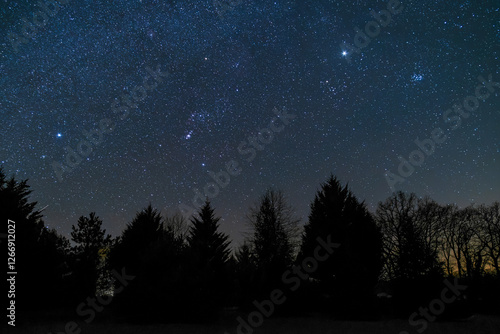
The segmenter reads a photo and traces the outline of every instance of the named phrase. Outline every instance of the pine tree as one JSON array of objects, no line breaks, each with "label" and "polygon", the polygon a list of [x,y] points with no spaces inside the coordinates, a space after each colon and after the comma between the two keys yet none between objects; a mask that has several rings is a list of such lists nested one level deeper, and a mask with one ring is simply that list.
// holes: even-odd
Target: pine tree
[{"label": "pine tree", "polygon": [[267,294],[269,289],[273,289],[282,284],[282,275],[291,265],[294,259],[296,242],[298,231],[297,227],[298,219],[295,217],[292,209],[287,203],[282,192],[270,189],[268,189],[251,210],[248,217],[253,231],[250,241],[257,271],[255,284],[261,287],[260,294]]},{"label": "pine tree", "polygon": [[223,305],[229,293],[228,288],[230,281],[228,276],[227,263],[229,259],[230,251],[229,247],[230,243],[229,238],[226,234],[219,232],[219,223],[220,218],[215,216],[214,210],[211,206],[208,199],[201,208],[196,216],[192,217],[191,221],[192,225],[188,237],[188,244],[192,284],[193,284],[194,299],[200,308],[205,308],[208,313]]},{"label": "pine tree", "polygon": [[106,234],[106,230],[102,228],[102,220],[93,211],[88,217],[82,216],[78,219],[77,226],[72,225],[72,230],[71,235],[72,241],[76,244],[73,248],[73,252],[75,257],[74,268],[74,272],[75,286],[81,298],[93,296],[97,293],[99,279],[104,273],[105,266],[101,264],[102,258],[100,253],[111,245],[111,236]]},{"label": "pine tree", "polygon": [[[27,180],[17,181],[14,176],[8,179],[5,174],[2,167],[0,167],[0,217],[2,229],[0,231],[0,246],[6,250],[8,241],[14,242],[16,263],[13,271],[17,271],[19,274],[16,279],[16,299],[17,311],[22,313],[28,307],[35,309],[46,308],[61,302],[65,294],[63,290],[63,275],[67,270],[65,265],[68,248],[68,240],[57,234],[55,230],[46,228],[42,219],[42,211],[36,208],[38,203],[30,200],[31,190]],[[9,220],[11,225],[15,226],[15,240],[8,240],[7,236]],[[43,303],[31,302],[44,300]]]},{"label": "pine tree", "polygon": [[137,213],[133,220],[126,227],[123,231],[121,237],[113,248],[110,259],[114,270],[121,270],[122,267],[126,267],[128,272],[134,275],[142,273],[145,263],[144,254],[154,243],[158,242],[162,238],[163,228],[162,218],[159,212],[150,205],[144,209]]},{"label": "pine tree", "polygon": [[28,184],[28,180],[18,181],[13,177],[8,180],[2,168],[0,166],[0,217],[6,232],[7,219],[11,219],[20,225],[15,227],[28,233],[24,236],[29,238],[28,243],[32,242],[38,238],[43,228],[42,215],[40,210],[36,209],[37,202],[30,202],[29,197],[32,192]]},{"label": "pine tree", "polygon": [[169,318],[175,319],[184,308],[182,305],[186,297],[185,288],[185,283],[182,278],[183,273],[181,267],[185,258],[185,244],[182,234],[177,230],[181,227],[182,221],[174,225],[168,223],[173,220],[169,218],[164,220],[159,212],[150,205],[137,213],[133,220],[129,223],[112,249],[110,259],[111,267],[120,272],[123,268],[130,275],[136,278],[116,297],[118,310],[130,319],[150,320],[155,321],[159,319],[165,320]]},{"label": "pine tree", "polygon": [[200,264],[214,266],[221,266],[225,264],[229,258],[230,250],[228,249],[230,242],[228,241],[229,237],[223,233],[218,231],[219,227],[218,223],[220,219],[215,217],[214,211],[211,207],[208,200],[200,210],[197,216],[193,217],[191,221],[192,225],[188,239],[188,244],[192,254],[196,256]]},{"label": "pine tree", "polygon": [[324,240],[328,238],[333,242],[341,245],[325,261],[320,263],[317,270],[310,275],[321,283],[323,292],[335,297],[337,301],[336,305],[344,305],[347,312],[354,308],[359,312],[359,306],[367,304],[374,294],[373,290],[378,280],[382,264],[382,258],[381,254],[382,240],[380,231],[371,215],[363,203],[358,201],[347,186],[342,186],[337,178],[332,175],[317,193],[312,203],[308,222],[304,227],[304,232],[299,260],[310,256],[314,257],[314,251],[319,245],[317,240],[318,236]]}]

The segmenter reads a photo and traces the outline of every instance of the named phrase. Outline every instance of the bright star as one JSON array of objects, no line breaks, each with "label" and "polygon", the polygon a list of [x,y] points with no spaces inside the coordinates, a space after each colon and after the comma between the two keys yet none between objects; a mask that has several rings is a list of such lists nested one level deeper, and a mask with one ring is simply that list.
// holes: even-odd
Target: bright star
[{"label": "bright star", "polygon": [[61,133],[57,133],[57,137],[62,137],[62,134]]},{"label": "bright star", "polygon": [[345,52],[344,50],[342,53],[343,56],[346,56],[347,54],[346,50]]}]

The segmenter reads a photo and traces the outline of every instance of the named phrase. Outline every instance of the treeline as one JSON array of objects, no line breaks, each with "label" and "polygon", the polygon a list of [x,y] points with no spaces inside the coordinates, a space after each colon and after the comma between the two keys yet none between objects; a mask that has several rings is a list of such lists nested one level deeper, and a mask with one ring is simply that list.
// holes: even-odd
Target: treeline
[{"label": "treeline", "polygon": [[500,293],[500,204],[496,203],[459,209],[456,205],[441,205],[428,198],[418,198],[415,194],[395,193],[379,205],[375,213],[370,213],[349,189],[332,175],[320,188],[311,203],[308,220],[303,227],[282,193],[276,190],[267,190],[247,213],[250,231],[243,244],[233,251],[228,236],[220,231],[219,220],[208,200],[189,221],[178,215],[164,217],[150,205],[137,213],[118,237],[112,238],[102,227],[102,220],[94,213],[80,217],[72,227],[71,241],[44,226],[42,213],[29,198],[31,191],[27,182],[8,178],[0,168],[0,188],[1,218],[6,230],[8,218],[16,222],[16,264],[17,268],[16,301],[18,312],[65,308],[73,309],[85,321],[90,323],[103,308],[117,319],[129,321],[203,321],[215,319],[224,310],[235,309],[251,313],[261,301],[279,299],[281,303],[273,306],[273,314],[306,314],[312,312],[324,312],[336,317],[375,318],[383,316],[406,316],[440,296],[445,278],[467,286],[467,290],[447,309],[443,316],[462,317],[474,312],[497,312]]}]

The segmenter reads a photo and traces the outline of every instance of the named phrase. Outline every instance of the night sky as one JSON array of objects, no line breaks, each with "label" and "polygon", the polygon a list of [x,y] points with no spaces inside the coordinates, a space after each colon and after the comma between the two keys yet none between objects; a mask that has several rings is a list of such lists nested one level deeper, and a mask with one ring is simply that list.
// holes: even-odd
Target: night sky
[{"label": "night sky", "polygon": [[[316,0],[302,1],[236,0],[232,2],[155,0],[91,1],[62,0],[40,6],[33,1],[2,1],[0,5],[0,113],[3,127],[0,133],[0,161],[8,175],[28,179],[48,226],[67,236],[79,217],[95,210],[110,233],[117,236],[138,211],[150,203],[165,213],[173,214],[182,205],[191,206],[197,188],[204,197],[204,188],[215,180],[209,174],[228,170],[234,175],[219,179],[218,191],[213,184],[207,187],[217,214],[222,217],[221,227],[238,245],[246,228],[245,214],[269,186],[281,189],[304,223],[316,191],[332,172],[373,210],[395,190],[427,195],[441,203],[456,203],[461,206],[500,200],[500,2],[494,1],[335,1]],[[427,153],[412,152],[419,149],[415,141],[434,137],[439,143],[423,146]],[[391,191],[386,175],[399,175],[398,165],[407,176],[398,180]],[[391,13],[391,18],[381,15],[379,27],[371,12]],[[412,171],[398,156],[416,163]]]}]

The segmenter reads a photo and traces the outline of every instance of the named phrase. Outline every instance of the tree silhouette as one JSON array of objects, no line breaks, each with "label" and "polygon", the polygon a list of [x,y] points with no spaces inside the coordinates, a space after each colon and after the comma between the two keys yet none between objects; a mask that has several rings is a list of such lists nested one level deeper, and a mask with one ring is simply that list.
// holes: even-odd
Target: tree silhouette
[{"label": "tree silhouette", "polygon": [[491,261],[491,270],[495,272],[497,277],[500,278],[500,202],[496,202],[488,206],[482,205],[478,208],[477,213],[480,226],[482,231],[479,234],[479,238],[485,246],[487,255]]},{"label": "tree silhouette", "polygon": [[235,252],[234,261],[235,259],[235,291],[237,304],[244,308],[253,307],[252,302],[258,290],[256,287],[256,263],[253,250],[251,246],[248,242],[244,242],[241,246],[239,246]]},{"label": "tree silhouette", "polygon": [[229,247],[230,243],[229,238],[226,234],[219,232],[219,223],[220,218],[215,216],[214,210],[211,206],[208,199],[191,221],[192,225],[187,240],[189,249],[190,277],[194,294],[193,295],[194,307],[204,309],[204,311],[210,313],[224,304],[228,296],[229,291],[228,289],[231,282],[227,265],[229,259],[230,251]]},{"label": "tree silhouette", "polygon": [[126,267],[129,272],[134,275],[139,274],[143,271],[144,261],[144,252],[151,247],[153,243],[157,242],[162,238],[163,230],[162,218],[159,212],[151,207],[151,203],[149,206],[137,213],[134,219],[125,227],[119,240],[113,249],[110,260],[114,269],[119,271],[122,267]]},{"label": "tree silhouette", "polygon": [[318,280],[322,291],[335,298],[335,305],[343,305],[336,311],[350,311],[355,308],[358,313],[373,300],[375,286],[379,277],[382,263],[381,248],[381,233],[374,220],[363,203],[358,201],[347,186],[342,187],[336,176],[330,176],[326,183],[322,184],[312,203],[308,222],[304,227],[304,231],[299,260],[309,256],[314,257],[314,251],[318,246],[318,236],[324,240],[331,238],[332,242],[341,244],[325,261],[321,263],[316,271],[309,275]]},{"label": "tree silhouette", "polygon": [[297,242],[298,230],[297,225],[299,220],[294,215],[292,208],[288,205],[282,192],[271,189],[268,189],[261,197],[254,207],[251,208],[248,218],[253,231],[249,241],[251,246],[256,267],[257,275],[255,284],[260,288],[260,294],[265,294],[269,292],[268,290],[276,287],[280,285],[282,275],[288,267],[290,267],[294,259]]},{"label": "tree silhouette", "polygon": [[400,192],[394,194],[385,201],[380,203],[377,209],[377,221],[382,230],[384,243],[384,275],[392,284],[396,301],[399,305],[399,310],[405,313],[439,292],[439,288],[443,274],[442,265],[438,257],[439,246],[435,246],[439,241],[439,227],[432,223],[432,221],[440,221],[430,217],[439,215],[439,210],[429,212],[432,202],[426,199],[418,199],[415,194],[407,194]]},{"label": "tree silhouette", "polygon": [[[125,267],[125,271],[136,278],[122,291],[116,297],[117,302],[114,306],[117,311],[131,319],[140,321],[155,320],[167,320],[180,315],[186,309],[183,305],[186,292],[184,277],[181,266],[185,258],[185,245],[181,234],[177,233],[179,225],[166,224],[158,211],[150,205],[137,213],[132,222],[127,225],[111,251],[110,258],[111,267],[118,271]],[[168,217],[166,221],[172,221]]]},{"label": "tree silhouette", "polygon": [[484,246],[484,267],[480,273],[483,277],[478,277],[475,282],[476,300],[484,302],[483,309],[488,310],[493,313],[499,314],[500,310],[500,306],[498,302],[500,298],[500,207],[500,202],[495,202],[490,205],[482,205],[476,208],[476,217],[475,222],[478,224],[479,230],[477,234],[479,239]]},{"label": "tree silhouette", "polygon": [[[441,205],[429,198],[418,198],[415,194],[395,193],[379,204],[374,218],[346,185],[342,185],[336,177],[330,176],[315,195],[299,248],[297,220],[281,192],[268,189],[250,209],[247,217],[253,230],[245,242],[231,257],[229,236],[220,231],[220,221],[208,200],[190,220],[190,227],[179,214],[163,218],[151,204],[137,213],[118,238],[112,240],[102,226],[102,220],[93,212],[87,217],[81,216],[71,232],[72,248],[68,239],[45,226],[38,204],[30,200],[31,190],[27,180],[21,181],[7,177],[0,166],[0,217],[3,221],[0,242],[3,247],[7,243],[7,222],[15,222],[16,271],[20,273],[16,278],[16,312],[37,311],[31,313],[45,315],[40,310],[50,307],[73,307],[95,294],[104,294],[113,284],[109,269],[135,277],[124,289],[117,284],[110,312],[125,317],[125,321],[183,321],[212,320],[223,306],[238,305],[255,314],[255,301],[263,301],[274,288],[295,292],[286,295],[286,304],[272,311],[293,311],[297,314],[317,304],[316,310],[335,309],[348,316],[359,316],[361,312],[372,311],[374,286],[388,283],[394,293],[391,302],[398,314],[405,317],[438,297],[443,290],[444,269],[449,279],[458,278],[460,283],[467,286],[466,292],[445,308],[444,317],[467,317],[471,310],[499,311],[500,283],[500,203],[461,208],[456,205]],[[292,273],[301,279],[301,289],[296,292],[285,282],[284,273]],[[331,253],[320,252],[322,259],[318,259],[318,246],[325,245],[318,238],[341,245]],[[311,269],[311,258],[317,258],[318,267]]]},{"label": "tree silhouette", "polygon": [[28,184],[28,180],[17,181],[13,176],[8,179],[0,166],[0,216],[2,228],[0,238],[1,249],[7,250],[8,240],[7,236],[9,219],[13,222],[15,234],[15,240],[9,240],[14,242],[15,252],[15,258],[14,271],[18,272],[16,279],[16,299],[17,311],[23,313],[27,308],[36,309],[45,309],[52,306],[61,305],[65,297],[63,274],[67,272],[66,259],[69,244],[67,239],[57,234],[55,230],[50,230],[44,226],[41,210],[36,209],[37,202],[32,202],[29,198],[32,192]]},{"label": "tree silhouette", "polygon": [[489,259],[488,244],[484,230],[486,226],[479,213],[479,209],[472,206],[469,206],[457,212],[454,218],[456,219],[458,231],[456,238],[457,251],[461,260],[459,264],[462,277],[475,278],[483,275],[484,273],[486,264]]},{"label": "tree silhouette", "polygon": [[[24,223],[19,227],[24,229],[24,224],[29,224],[28,223],[32,225],[25,228],[30,228],[35,225],[41,230],[43,227],[43,223],[41,224],[42,215],[40,210],[35,209],[37,202],[30,202],[29,197],[32,192],[28,184],[28,180],[17,181],[13,176],[8,180],[1,166],[0,168],[0,200],[2,204],[1,209],[1,214],[2,222],[6,223],[7,219],[13,220],[17,222]],[[38,231],[34,233],[38,237]]]},{"label": "tree silhouette", "polygon": [[77,226],[72,225],[71,239],[76,244],[73,248],[74,260],[74,274],[75,288],[77,289],[79,298],[83,298],[93,296],[97,293],[99,277],[104,274],[103,269],[105,268],[102,264],[103,259],[100,254],[103,250],[109,248],[111,241],[111,236],[106,234],[106,230],[102,228],[102,220],[92,211],[88,217],[82,216],[78,219]]},{"label": "tree silhouette", "polygon": [[172,232],[175,238],[182,240],[186,240],[188,235],[189,231],[188,221],[181,214],[177,212],[170,216],[167,215],[165,218],[164,225],[165,229]]},{"label": "tree silhouette", "polygon": [[377,220],[382,229],[384,239],[385,273],[388,279],[414,279],[434,274],[440,271],[441,264],[438,260],[437,255],[439,248],[433,245],[438,241],[430,241],[430,239],[437,239],[436,232],[429,234],[428,215],[422,215],[425,210],[426,200],[418,200],[415,194],[407,194],[398,192],[379,205],[377,211]]}]

